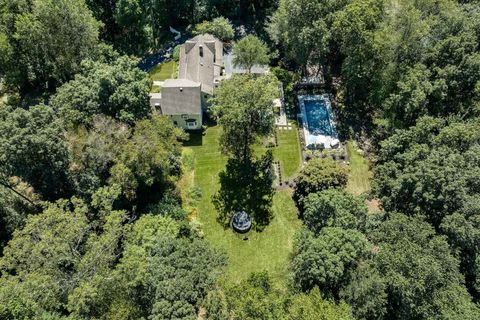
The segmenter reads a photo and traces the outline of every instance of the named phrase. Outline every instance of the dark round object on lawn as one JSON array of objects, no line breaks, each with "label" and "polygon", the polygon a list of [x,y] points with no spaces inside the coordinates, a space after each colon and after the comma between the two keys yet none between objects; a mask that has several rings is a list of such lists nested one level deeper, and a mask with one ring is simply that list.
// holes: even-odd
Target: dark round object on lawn
[{"label": "dark round object on lawn", "polygon": [[232,218],[232,226],[235,231],[239,233],[244,233],[248,232],[251,228],[252,224],[252,220],[249,214],[248,214],[244,211],[239,211],[234,214]]}]

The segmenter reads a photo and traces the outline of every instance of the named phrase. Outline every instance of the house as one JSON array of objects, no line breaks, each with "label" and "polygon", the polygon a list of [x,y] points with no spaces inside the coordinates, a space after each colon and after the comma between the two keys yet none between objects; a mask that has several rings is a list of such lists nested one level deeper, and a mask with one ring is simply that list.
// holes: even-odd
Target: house
[{"label": "house", "polygon": [[212,96],[214,88],[219,82],[224,71],[223,62],[223,43],[210,34],[199,35],[185,42],[180,51],[178,79],[168,79],[162,84],[161,93],[150,93],[150,105],[158,112],[163,115],[167,115],[171,117],[174,124],[187,130],[196,130],[201,129],[202,123],[202,114],[206,109],[208,98]]},{"label": "house", "polygon": [[[176,125],[187,130],[194,130],[201,129],[202,123],[202,112],[206,111],[207,107],[207,101],[213,94],[214,90],[218,85],[222,79],[229,78],[232,74],[241,73],[245,73],[248,71],[233,66],[231,53],[224,54],[223,43],[212,35],[208,34],[203,34],[186,41],[180,49],[178,79],[168,79],[162,84],[161,93],[154,93],[150,94],[150,105],[161,114],[170,116]],[[251,73],[262,74],[267,72],[267,66],[254,66]]]},{"label": "house", "polygon": [[202,106],[205,111],[207,99],[213,95],[213,91],[220,81],[224,72],[223,55],[223,43],[212,35],[208,34],[203,34],[186,41],[180,50],[179,67],[179,73],[178,78],[185,79],[201,83],[202,101]]},{"label": "house", "polygon": [[202,128],[203,112],[201,102],[201,83],[185,79],[167,79],[162,86],[161,93],[152,93],[150,96],[150,103],[160,115],[166,115],[170,117],[175,125],[187,130],[198,130]]}]

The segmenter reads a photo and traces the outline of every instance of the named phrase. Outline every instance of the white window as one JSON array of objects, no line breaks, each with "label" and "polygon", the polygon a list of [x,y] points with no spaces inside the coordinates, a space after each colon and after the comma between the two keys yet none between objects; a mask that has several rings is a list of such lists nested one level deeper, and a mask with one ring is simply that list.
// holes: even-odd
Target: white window
[{"label": "white window", "polygon": [[197,124],[197,122],[195,121],[193,122],[187,122],[188,129],[189,128],[191,129],[196,128]]}]

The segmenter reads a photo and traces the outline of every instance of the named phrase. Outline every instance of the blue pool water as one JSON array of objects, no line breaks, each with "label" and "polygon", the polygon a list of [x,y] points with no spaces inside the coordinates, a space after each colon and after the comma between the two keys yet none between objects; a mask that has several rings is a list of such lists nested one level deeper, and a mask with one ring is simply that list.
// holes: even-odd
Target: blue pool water
[{"label": "blue pool water", "polygon": [[314,135],[334,136],[335,134],[331,125],[330,116],[325,103],[323,100],[304,100],[304,104],[309,132]]}]

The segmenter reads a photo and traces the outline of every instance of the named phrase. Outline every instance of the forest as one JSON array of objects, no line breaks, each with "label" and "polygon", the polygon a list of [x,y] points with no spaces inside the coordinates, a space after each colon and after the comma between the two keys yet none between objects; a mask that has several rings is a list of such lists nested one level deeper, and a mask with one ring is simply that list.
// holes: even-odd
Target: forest
[{"label": "forest", "polygon": [[[84,319],[327,320],[480,319],[480,1],[471,0],[0,0],[0,319],[80,320]],[[182,43],[192,36],[212,33],[235,55],[232,64],[247,71],[221,81],[208,102],[202,132],[187,132],[151,107],[150,96],[156,85],[140,62],[174,42],[170,26],[182,32]],[[361,152],[368,176],[367,189],[351,192],[353,169],[329,154],[306,160],[297,133],[298,96],[306,90],[298,85],[306,78],[322,78],[322,85],[308,93],[330,93],[340,141],[354,144]],[[273,101],[281,82],[293,128],[291,132],[276,129]],[[249,239],[236,237],[230,227],[233,213],[241,207],[254,217]],[[254,264],[228,250],[249,250]],[[267,65],[271,72],[258,76],[251,71],[258,65]],[[283,187],[273,187],[280,175],[288,182]],[[178,45],[171,61],[178,61]]]}]

